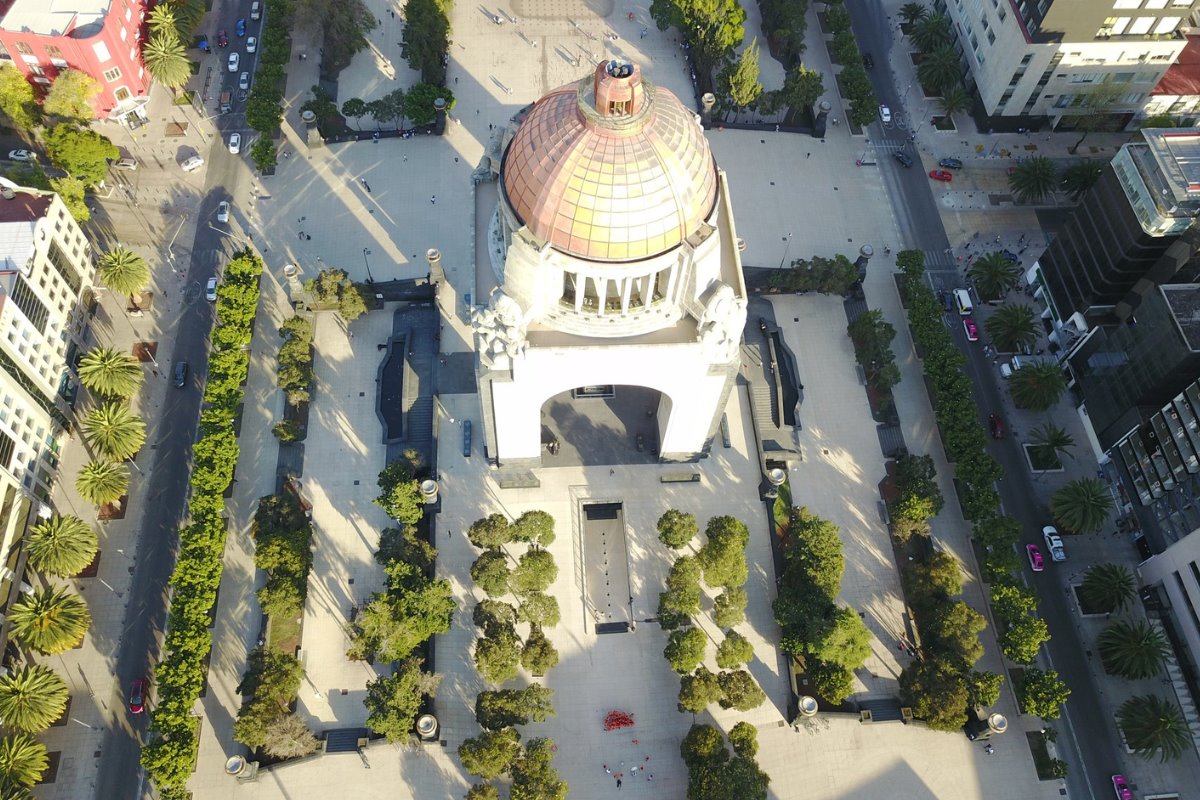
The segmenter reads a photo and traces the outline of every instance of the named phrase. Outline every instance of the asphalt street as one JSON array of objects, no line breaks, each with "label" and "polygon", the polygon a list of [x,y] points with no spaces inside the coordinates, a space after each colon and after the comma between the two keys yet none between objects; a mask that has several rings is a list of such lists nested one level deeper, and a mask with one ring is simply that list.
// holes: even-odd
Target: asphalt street
[{"label": "asphalt street", "polygon": [[[1119,770],[1119,746],[1113,720],[1106,714],[1087,664],[1088,657],[1078,635],[1068,593],[1068,563],[1036,576],[1026,569],[1026,577],[1038,594],[1040,614],[1046,621],[1052,636],[1043,652],[1073,693],[1063,712],[1070,731],[1059,737],[1060,756],[1069,763],[1068,790],[1072,797],[1095,800],[1112,794],[1110,776]],[[914,121],[903,118],[903,94],[892,79],[887,55],[898,32],[878,0],[847,5],[861,51],[873,54],[877,66],[868,72],[879,101],[892,109],[896,127],[886,131],[878,121],[869,126],[868,135],[874,143],[889,142],[904,146],[916,163],[907,169],[887,153],[879,152],[877,169],[882,171],[892,196],[904,247],[933,252],[944,251],[950,246],[925,172],[915,149],[905,141]],[[1038,500],[1017,438],[991,441],[990,452],[1003,467],[1005,476],[998,486],[1004,512],[1021,522],[1024,533],[1022,544],[1042,544],[1041,528],[1051,520],[1048,508]],[[987,427],[986,414],[1004,407],[997,373],[981,344],[968,342],[957,317],[947,323],[967,358],[979,410],[979,425]],[[963,286],[961,275],[942,272],[945,286]]]}]

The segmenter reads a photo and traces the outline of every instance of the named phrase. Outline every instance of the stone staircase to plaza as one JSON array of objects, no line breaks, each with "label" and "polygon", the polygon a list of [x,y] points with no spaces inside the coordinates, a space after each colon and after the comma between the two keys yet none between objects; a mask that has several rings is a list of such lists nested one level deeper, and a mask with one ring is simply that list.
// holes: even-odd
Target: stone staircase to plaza
[{"label": "stone staircase to plaza", "polygon": [[[1189,729],[1195,747],[1200,754],[1200,714],[1188,688],[1186,680],[1173,652],[1169,650],[1165,663],[1168,678]],[[1148,620],[1149,625],[1158,632],[1163,639],[1169,641],[1167,634],[1159,620],[1151,616]]]}]

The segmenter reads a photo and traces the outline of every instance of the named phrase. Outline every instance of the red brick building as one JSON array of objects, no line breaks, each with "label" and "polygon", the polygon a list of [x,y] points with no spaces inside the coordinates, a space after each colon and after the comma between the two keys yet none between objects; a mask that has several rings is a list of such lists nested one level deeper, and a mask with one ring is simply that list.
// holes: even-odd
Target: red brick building
[{"label": "red brick building", "polygon": [[0,0],[0,64],[11,63],[44,91],[61,71],[68,68],[79,70],[93,77],[103,87],[93,104],[98,117],[137,115],[146,101],[151,80],[141,61],[140,46],[148,0]]}]

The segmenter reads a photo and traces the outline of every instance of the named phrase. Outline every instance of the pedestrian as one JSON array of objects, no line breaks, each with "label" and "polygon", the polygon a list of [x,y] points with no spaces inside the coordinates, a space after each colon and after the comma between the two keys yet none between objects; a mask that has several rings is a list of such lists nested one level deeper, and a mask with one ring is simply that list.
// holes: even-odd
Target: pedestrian
[{"label": "pedestrian", "polygon": [[311,235],[305,235],[305,240],[307,241],[311,241],[312,238]]},{"label": "pedestrian", "polygon": [[436,204],[436,195],[431,195],[431,204]]},{"label": "pedestrian", "polygon": [[806,155],[806,160],[811,157],[811,152],[807,152]]},{"label": "pedestrian", "polygon": [[632,739],[632,742],[635,746],[639,744],[639,740],[635,738],[636,739]]},{"label": "pedestrian", "polygon": [[615,469],[611,469],[610,467],[610,476],[614,476],[615,474]]},{"label": "pedestrian", "polygon": [[648,782],[651,782],[653,778],[653,776],[652,774],[648,774],[647,779]]},{"label": "pedestrian", "polygon": [[645,762],[649,762],[650,758],[650,757],[648,754],[645,758]]},{"label": "pedestrian", "polygon": [[402,160],[403,162],[407,162],[407,156],[406,154],[402,156]]},{"label": "pedestrian", "polygon": [[622,787],[622,781],[619,777],[616,780],[616,785],[619,791]]},{"label": "pedestrian", "polygon": [[457,75],[454,79],[455,84],[457,85],[458,83],[458,79]]},{"label": "pedestrian", "polygon": [[631,774],[636,773],[638,766],[632,766],[630,769]]},{"label": "pedestrian", "polygon": [[298,239],[303,240],[305,235],[303,231],[298,232]]},{"label": "pedestrian", "polygon": [[606,764],[602,766],[606,772],[606,773],[611,775],[611,770]]}]

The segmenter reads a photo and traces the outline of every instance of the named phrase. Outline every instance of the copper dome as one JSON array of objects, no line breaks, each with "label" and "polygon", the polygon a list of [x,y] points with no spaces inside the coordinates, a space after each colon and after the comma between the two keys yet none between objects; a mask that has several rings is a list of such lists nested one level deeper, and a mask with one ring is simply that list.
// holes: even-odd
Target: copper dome
[{"label": "copper dome", "polygon": [[508,203],[520,222],[559,251],[589,260],[630,261],[655,256],[680,244],[710,213],[717,197],[716,165],[696,118],[671,92],[642,81],[638,67],[611,61],[600,64],[593,76],[551,91],[534,105],[518,129],[503,159],[500,182]]}]

